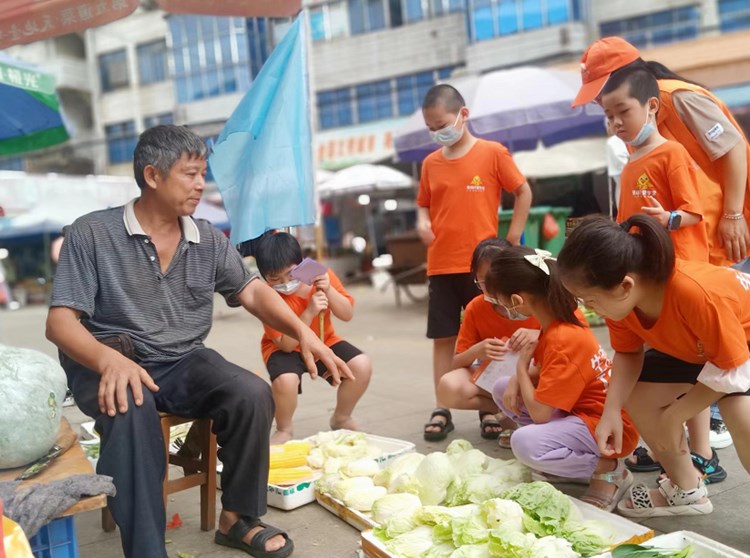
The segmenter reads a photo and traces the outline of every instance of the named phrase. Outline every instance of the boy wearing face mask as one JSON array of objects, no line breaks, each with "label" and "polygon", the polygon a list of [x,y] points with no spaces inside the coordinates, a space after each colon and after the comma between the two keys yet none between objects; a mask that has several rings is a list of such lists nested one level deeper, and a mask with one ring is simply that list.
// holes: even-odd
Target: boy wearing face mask
[{"label": "boy wearing face mask", "polygon": [[[439,84],[427,91],[422,107],[425,123],[434,141],[442,147],[426,157],[423,163],[418,198],[418,231],[424,243],[428,245],[427,272],[429,279],[429,300],[427,337],[433,339],[433,376],[436,393],[436,407],[424,429],[424,438],[429,441],[443,440],[454,428],[448,403],[442,400],[437,389],[441,378],[452,369],[452,361],[463,308],[480,293],[473,281],[470,265],[473,249],[481,240],[497,235],[499,209],[502,189],[515,195],[514,212],[506,239],[512,244],[519,244],[531,205],[532,194],[528,184],[503,145],[474,137],[468,129],[469,111],[461,94],[449,84]],[[482,434],[499,434],[502,429],[499,423],[482,416]]]},{"label": "boy wearing face mask", "polygon": [[681,143],[665,139],[656,128],[656,115],[659,105],[659,92],[657,80],[645,70],[637,68],[626,68],[613,74],[602,89],[601,102],[613,133],[631,147],[631,155],[621,174],[621,185],[617,221],[622,222],[637,213],[645,213],[655,218],[670,231],[677,257],[681,259],[708,261],[708,239],[706,225],[703,219],[703,202],[699,193],[698,176],[701,172]]},{"label": "boy wearing face mask", "polygon": [[[340,280],[332,270],[316,278],[311,286],[291,278],[291,272],[302,260],[301,246],[291,234],[281,232],[268,234],[259,241],[255,256],[259,272],[269,285],[280,294],[282,298],[301,319],[317,332],[319,327],[319,316],[322,311],[324,319],[323,341],[336,355],[347,363],[355,378],[341,383],[337,387],[337,403],[329,422],[331,429],[358,430],[352,415],[354,408],[368,386],[372,369],[370,359],[357,348],[336,335],[332,323],[332,315],[344,321],[352,320],[354,299],[344,288]],[[261,341],[262,355],[269,373],[275,406],[276,429],[271,438],[271,444],[281,444],[293,438],[293,416],[296,409],[298,396],[301,392],[301,376],[307,372],[308,368],[303,361],[296,340],[264,324],[264,334]],[[319,361],[316,368],[330,384],[334,384]]]},{"label": "boy wearing face mask", "polygon": [[[665,139],[655,126],[659,106],[659,87],[656,78],[644,68],[627,67],[613,73],[602,88],[601,103],[612,131],[630,147],[631,155],[621,174],[621,187],[617,218],[620,223],[639,213],[646,213],[655,219],[670,232],[677,259],[709,262],[709,247],[707,225],[704,219],[704,205],[718,202],[722,198],[718,185],[708,179],[681,143]],[[687,422],[694,465],[706,478],[706,483],[722,482],[727,476],[709,442],[710,413],[707,409]],[[670,369],[689,370],[695,366],[650,348],[645,354],[642,379],[661,374]],[[642,446],[625,463],[634,471],[658,470],[660,466]]]}]

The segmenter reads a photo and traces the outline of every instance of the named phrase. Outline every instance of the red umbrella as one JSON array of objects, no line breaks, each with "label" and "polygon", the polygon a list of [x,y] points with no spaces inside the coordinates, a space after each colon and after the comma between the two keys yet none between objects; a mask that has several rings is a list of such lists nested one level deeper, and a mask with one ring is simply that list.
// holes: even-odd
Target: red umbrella
[{"label": "red umbrella", "polygon": [[[0,15],[0,50],[16,44],[23,44],[69,33],[78,32],[123,18],[135,11],[139,4],[139,0],[0,0],[2,11]],[[301,0],[156,0],[161,8],[172,13],[186,13],[222,16],[259,17],[283,17],[295,15],[301,8]]]}]

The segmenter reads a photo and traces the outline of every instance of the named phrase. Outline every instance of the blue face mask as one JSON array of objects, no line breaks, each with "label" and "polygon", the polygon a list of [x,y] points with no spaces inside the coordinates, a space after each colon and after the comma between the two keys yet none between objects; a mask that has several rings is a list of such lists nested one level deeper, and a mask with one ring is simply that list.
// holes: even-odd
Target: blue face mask
[{"label": "blue face mask", "polygon": [[279,293],[287,295],[292,294],[297,291],[301,283],[298,279],[294,279],[288,282],[275,285],[273,285],[272,288]]},{"label": "blue face mask", "polygon": [[651,121],[650,116],[647,112],[646,119],[643,125],[638,134],[631,140],[625,142],[625,143],[634,147],[637,147],[641,145],[646,142],[650,135],[654,132],[655,128],[654,124]]},{"label": "blue face mask", "polygon": [[463,123],[460,129],[456,129],[456,125],[461,117],[459,112],[453,124],[445,127],[437,131],[431,131],[430,133],[431,137],[434,142],[446,147],[451,147],[459,141],[463,135],[464,130]]}]

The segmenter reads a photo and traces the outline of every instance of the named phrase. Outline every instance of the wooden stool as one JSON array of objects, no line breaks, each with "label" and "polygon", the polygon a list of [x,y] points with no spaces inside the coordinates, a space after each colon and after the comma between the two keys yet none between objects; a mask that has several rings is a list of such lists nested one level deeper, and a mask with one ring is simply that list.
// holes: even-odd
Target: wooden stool
[{"label": "wooden stool", "polygon": [[[167,495],[197,486],[201,488],[200,498],[201,522],[201,529],[205,531],[214,529],[216,521],[216,506],[217,474],[216,470],[217,458],[217,445],[216,438],[211,429],[211,419],[192,419],[159,412],[167,462],[167,467],[163,484],[163,497],[166,510]],[[193,421],[188,437],[195,431],[200,450],[200,458],[196,458],[170,453],[170,431],[171,427]],[[102,530],[109,532],[115,530],[115,523],[108,507],[102,510]],[[169,464],[183,467],[185,476],[175,479],[169,479]]]}]

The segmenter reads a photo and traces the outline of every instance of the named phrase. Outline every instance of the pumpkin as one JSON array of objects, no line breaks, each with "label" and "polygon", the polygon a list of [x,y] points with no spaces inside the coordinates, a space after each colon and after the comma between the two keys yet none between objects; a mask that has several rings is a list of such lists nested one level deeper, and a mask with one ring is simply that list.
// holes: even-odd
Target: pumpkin
[{"label": "pumpkin", "polygon": [[54,444],[59,428],[62,415],[62,405],[66,392],[67,378],[61,366],[49,356],[34,350],[0,345],[0,468],[12,468],[26,465],[45,455]]}]

